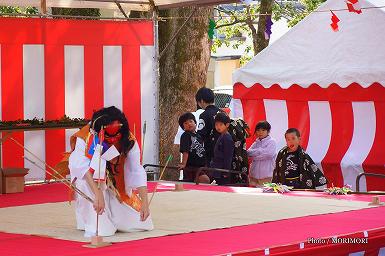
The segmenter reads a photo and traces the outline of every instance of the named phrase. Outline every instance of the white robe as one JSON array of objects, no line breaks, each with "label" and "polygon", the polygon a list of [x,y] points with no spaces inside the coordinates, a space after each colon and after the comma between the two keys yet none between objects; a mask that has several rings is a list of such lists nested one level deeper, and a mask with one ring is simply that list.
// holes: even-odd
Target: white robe
[{"label": "white robe", "polygon": [[[105,202],[105,210],[103,214],[99,216],[98,236],[110,236],[114,235],[116,231],[129,232],[151,230],[154,228],[150,215],[146,221],[140,221],[140,213],[136,211],[128,205],[119,202],[110,190],[106,189],[106,185],[104,183],[102,186]],[[69,165],[71,180],[76,179],[75,183],[78,189],[87,194],[90,198],[94,199],[94,195],[91,189],[85,180],[84,176],[89,169],[90,160],[85,155],[86,142],[77,137],[75,149],[71,154],[69,160]],[[130,195],[133,189],[140,187],[147,186],[147,180],[145,170],[140,164],[140,149],[136,142],[134,146],[128,153],[124,166],[124,176],[126,193]],[[79,195],[76,195],[76,200],[75,204],[76,212],[77,228],[81,230],[85,230],[85,237],[96,235],[96,213],[91,203]]]}]

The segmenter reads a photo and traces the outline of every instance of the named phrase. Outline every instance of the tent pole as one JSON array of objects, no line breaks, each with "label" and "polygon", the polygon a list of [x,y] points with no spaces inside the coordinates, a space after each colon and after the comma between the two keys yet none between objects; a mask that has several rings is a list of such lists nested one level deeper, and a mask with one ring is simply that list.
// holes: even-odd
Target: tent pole
[{"label": "tent pole", "polygon": [[47,14],[47,9],[46,0],[41,0],[40,4],[41,12],[44,16],[45,15]]},{"label": "tent pole", "polygon": [[[156,112],[155,119],[155,130],[158,133],[156,137],[157,141],[155,142],[159,153],[160,144],[159,138],[160,138],[159,130],[160,123],[159,108],[160,100],[159,102],[160,80],[160,74],[159,63],[160,59],[159,52],[159,30],[158,9],[154,6],[152,7],[153,14],[154,38],[154,46],[155,54],[154,58],[155,64],[154,62],[155,84],[156,92],[155,99],[155,114]],[[156,158],[156,162],[159,162],[159,154],[158,154]],[[158,177],[154,177],[156,181]]]}]

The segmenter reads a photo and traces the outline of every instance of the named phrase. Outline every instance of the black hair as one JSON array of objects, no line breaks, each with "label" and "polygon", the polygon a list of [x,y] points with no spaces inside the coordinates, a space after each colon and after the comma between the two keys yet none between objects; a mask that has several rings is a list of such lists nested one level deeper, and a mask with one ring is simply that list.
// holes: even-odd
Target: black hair
[{"label": "black hair", "polygon": [[226,125],[227,123],[228,125],[231,121],[230,118],[227,114],[223,112],[219,112],[218,115],[217,113],[214,119],[214,123],[220,122]]},{"label": "black hair", "polygon": [[185,124],[183,123],[189,120],[193,120],[195,123],[195,124],[197,123],[194,115],[190,112],[185,112],[187,113],[182,114],[179,118],[178,122],[180,127],[184,130],[183,124]]},{"label": "black hair", "polygon": [[128,122],[123,112],[114,106],[110,106],[112,107],[103,108],[93,113],[91,124],[91,128],[97,133],[101,132],[100,131],[102,126],[105,126],[115,121],[119,121],[122,125],[119,131],[122,135],[120,142],[122,147],[122,151],[126,156],[130,149],[131,150],[135,143],[135,141],[130,139],[130,130]]},{"label": "black hair", "polygon": [[213,91],[210,89],[205,87],[201,87],[197,92],[195,96],[196,102],[200,102],[202,100],[206,103],[210,104],[214,103],[215,96]]},{"label": "black hair", "polygon": [[260,129],[267,130],[269,133],[271,129],[271,127],[270,123],[265,120],[263,121],[259,121],[256,126],[255,129],[254,133],[258,132],[256,131]]},{"label": "black hair", "polygon": [[296,133],[294,134],[298,137],[300,137],[300,133],[298,129],[294,128],[289,128],[285,133],[285,138],[287,134],[292,133]]}]

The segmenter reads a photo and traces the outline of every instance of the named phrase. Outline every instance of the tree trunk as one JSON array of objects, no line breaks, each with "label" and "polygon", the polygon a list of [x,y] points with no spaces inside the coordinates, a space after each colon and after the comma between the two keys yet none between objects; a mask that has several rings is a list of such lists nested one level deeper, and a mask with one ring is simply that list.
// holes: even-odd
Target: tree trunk
[{"label": "tree trunk", "polygon": [[[210,58],[210,45],[208,37],[208,24],[209,18],[212,14],[212,8],[198,8],[192,18],[181,31],[177,37],[168,48],[160,61],[160,107],[160,161],[163,165],[169,154],[173,155],[173,161],[169,164],[176,165],[179,161],[179,147],[173,144],[174,137],[178,129],[178,119],[181,114],[188,111],[196,111],[195,93],[199,88],[204,86],[206,82],[207,71]],[[159,22],[159,47],[161,52],[168,43],[171,38],[184,22],[184,18],[177,18]],[[193,10],[193,8],[180,8],[162,11],[158,14],[162,17],[187,17]]]},{"label": "tree trunk", "polygon": [[261,16],[259,16],[258,23],[258,29],[256,34],[257,35],[253,34],[254,54],[255,55],[256,55],[261,51],[268,46],[269,42],[269,39],[265,40],[266,19],[267,15],[270,15],[271,18],[272,12],[273,0],[261,0],[260,5],[260,12]]}]

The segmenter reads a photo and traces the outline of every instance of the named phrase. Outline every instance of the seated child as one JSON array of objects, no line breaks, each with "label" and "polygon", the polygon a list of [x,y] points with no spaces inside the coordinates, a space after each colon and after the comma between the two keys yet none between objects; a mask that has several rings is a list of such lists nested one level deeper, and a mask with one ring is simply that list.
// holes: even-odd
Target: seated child
[{"label": "seated child", "polygon": [[[220,111],[214,118],[215,129],[220,135],[214,147],[214,153],[213,158],[210,164],[211,168],[225,169],[230,170],[232,169],[232,162],[234,150],[234,143],[232,138],[228,131],[229,126],[231,121],[228,115]],[[219,172],[215,172],[213,177],[218,185],[223,185],[230,182],[230,176],[231,175]]]},{"label": "seated child", "polygon": [[[195,117],[192,113],[188,112],[179,117],[179,125],[184,131],[180,139],[180,151],[183,155],[182,162],[179,166],[180,170],[183,170],[183,180],[185,181],[194,182],[195,178],[195,174],[199,167],[205,166],[206,162],[205,151],[202,138],[196,132],[196,121]],[[199,183],[209,183],[210,181],[209,177],[203,174],[199,176]]]},{"label": "seated child", "polygon": [[273,178],[272,182],[292,186],[296,189],[312,189],[327,184],[326,178],[322,172],[307,153],[300,147],[300,132],[295,128],[291,128],[286,131],[285,136],[287,146],[279,151],[276,161],[276,165],[273,174]]},{"label": "seated child", "polygon": [[276,142],[269,135],[271,129],[271,125],[266,121],[261,121],[256,124],[255,133],[258,137],[254,143],[250,147],[247,151],[248,156],[252,159],[249,176],[249,185],[252,186],[262,185],[267,182],[271,182],[272,177],[274,168],[276,153]]}]

